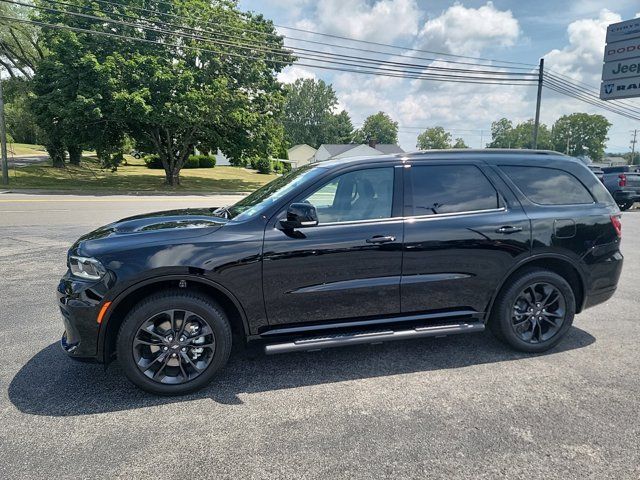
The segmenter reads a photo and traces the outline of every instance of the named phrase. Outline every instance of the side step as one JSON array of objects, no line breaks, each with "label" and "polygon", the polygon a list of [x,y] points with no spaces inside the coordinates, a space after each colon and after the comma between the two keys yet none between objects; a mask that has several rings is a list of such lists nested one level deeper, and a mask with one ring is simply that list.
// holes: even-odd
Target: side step
[{"label": "side step", "polygon": [[298,339],[290,342],[269,344],[265,346],[265,353],[269,355],[274,354],[297,351],[309,351],[360,344],[371,344],[399,340],[428,337],[437,337],[457,334],[479,332],[484,331],[485,325],[480,322],[461,322],[449,324],[432,326],[417,327],[408,329],[396,330],[385,329],[372,331],[341,333],[315,337]]}]

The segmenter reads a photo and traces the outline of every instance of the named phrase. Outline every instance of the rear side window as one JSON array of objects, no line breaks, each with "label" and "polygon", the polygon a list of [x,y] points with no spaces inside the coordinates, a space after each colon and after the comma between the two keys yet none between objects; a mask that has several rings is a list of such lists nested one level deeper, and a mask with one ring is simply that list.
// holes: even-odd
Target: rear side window
[{"label": "rear side window", "polygon": [[411,186],[413,198],[413,210],[412,214],[416,216],[465,212],[494,209],[498,208],[500,204],[498,193],[479,168],[473,165],[421,166],[411,166]]},{"label": "rear side window", "polygon": [[538,204],[551,205],[589,204],[595,201],[585,186],[575,177],[569,173],[558,169],[540,167],[518,166],[499,166],[529,199]]}]

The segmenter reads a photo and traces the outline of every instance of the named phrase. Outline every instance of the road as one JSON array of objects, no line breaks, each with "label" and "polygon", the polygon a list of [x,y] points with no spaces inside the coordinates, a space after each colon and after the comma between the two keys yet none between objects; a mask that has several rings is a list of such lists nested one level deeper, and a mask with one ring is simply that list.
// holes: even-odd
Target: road
[{"label": "road", "polygon": [[46,162],[49,158],[48,154],[40,155],[15,155],[9,154],[8,159],[8,168],[21,167],[28,166]]},{"label": "road", "polygon": [[510,351],[487,333],[267,357],[256,351],[234,354],[227,369],[204,391],[182,398],[158,398],[138,391],[123,378],[117,363],[104,370],[101,366],[75,363],[65,357],[56,344],[62,328],[53,292],[65,268],[65,251],[76,237],[95,227],[126,215],[162,209],[219,205],[233,202],[235,197],[101,197],[0,195],[0,478],[105,478],[328,479],[381,478],[636,479],[640,477],[640,297],[637,292],[640,284],[640,211],[623,214],[625,266],[620,288],[613,300],[579,315],[568,337],[556,348],[544,355],[525,355]]}]

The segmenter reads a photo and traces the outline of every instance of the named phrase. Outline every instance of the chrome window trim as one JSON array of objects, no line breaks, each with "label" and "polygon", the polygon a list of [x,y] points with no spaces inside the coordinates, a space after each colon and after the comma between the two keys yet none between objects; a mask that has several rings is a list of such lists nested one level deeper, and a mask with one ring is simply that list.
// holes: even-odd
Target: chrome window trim
[{"label": "chrome window trim", "polygon": [[488,213],[507,212],[507,207],[500,207],[502,208],[469,211],[445,213],[441,214],[432,214],[416,216],[409,216],[389,217],[378,219],[371,219],[336,222],[319,223],[316,227],[340,225],[386,222],[395,220],[400,221],[420,219],[445,218],[455,216],[460,216],[482,214]]}]

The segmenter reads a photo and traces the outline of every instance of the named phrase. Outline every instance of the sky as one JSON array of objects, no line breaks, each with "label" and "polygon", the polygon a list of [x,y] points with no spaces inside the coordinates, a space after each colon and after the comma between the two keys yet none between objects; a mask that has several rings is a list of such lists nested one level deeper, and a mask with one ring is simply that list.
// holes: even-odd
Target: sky
[{"label": "sky", "polygon": [[[459,55],[465,55],[537,65],[540,58],[544,57],[547,68],[599,89],[607,25],[640,16],[640,0],[580,0],[572,1],[554,0],[434,1],[422,0],[240,0],[240,8],[263,14],[276,24],[359,39]],[[328,71],[295,65],[278,74],[281,81],[291,82],[300,77],[321,79],[332,84],[337,94],[340,108],[348,111],[355,126],[359,127],[367,116],[383,110],[399,123],[399,143],[406,151],[415,150],[417,134],[426,127],[441,126],[461,138],[471,147],[479,148],[489,141],[491,123],[504,116],[516,122],[534,118],[536,87],[456,84]],[[545,89],[543,89],[541,122],[551,126],[559,116],[575,112],[599,113],[607,117],[612,124],[606,151],[617,152],[630,151],[631,129],[640,128],[640,123]],[[640,98],[626,101],[640,107]],[[290,46],[310,46],[286,40]],[[293,36],[293,32],[280,29],[283,34]]]}]

